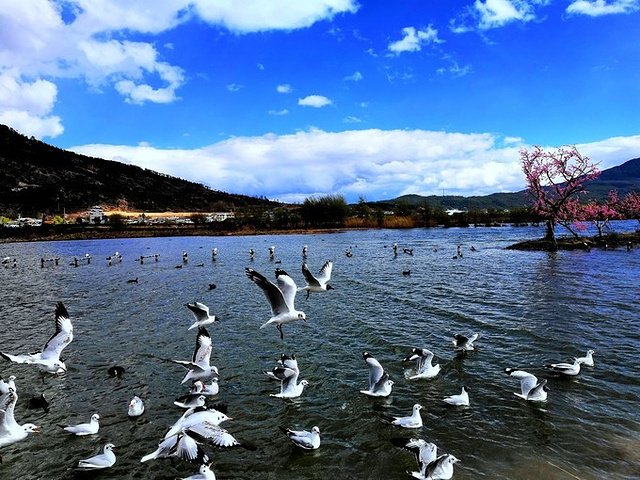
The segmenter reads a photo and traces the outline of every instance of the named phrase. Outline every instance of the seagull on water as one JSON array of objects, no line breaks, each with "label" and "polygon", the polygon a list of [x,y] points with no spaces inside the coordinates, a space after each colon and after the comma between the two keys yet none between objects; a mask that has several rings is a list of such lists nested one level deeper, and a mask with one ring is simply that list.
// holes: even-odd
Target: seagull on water
[{"label": "seagull on water", "polygon": [[209,464],[202,464],[199,469],[199,473],[190,476],[181,478],[180,480],[216,480],[216,477],[214,473],[211,469]]},{"label": "seagull on water", "polygon": [[283,367],[274,367],[272,372],[275,377],[280,380],[281,384],[280,392],[276,394],[270,394],[270,396],[278,398],[294,398],[298,397],[302,394],[304,387],[309,385],[308,380],[301,380],[299,384],[297,381],[299,376],[299,370],[281,366]]},{"label": "seagull on water", "polygon": [[593,349],[589,349],[584,357],[577,358],[574,360],[579,361],[580,361],[581,364],[589,366],[594,366],[593,354],[595,353]]},{"label": "seagull on water", "polygon": [[58,302],[55,312],[55,323],[56,329],[54,333],[45,344],[41,352],[31,354],[11,355],[0,352],[0,355],[7,360],[17,363],[32,364],[36,365],[42,373],[47,373],[59,375],[66,372],[66,365],[60,358],[62,351],[73,339],[73,328],[67,310],[62,302]]},{"label": "seagull on water", "polygon": [[463,386],[460,394],[446,397],[442,400],[451,405],[460,406],[468,406],[470,402],[469,401],[469,397],[468,393],[469,389],[467,386]]},{"label": "seagull on water", "polygon": [[441,368],[439,364],[433,365],[432,362],[434,355],[430,350],[421,348],[412,348],[412,354],[404,359],[403,362],[414,361],[417,362],[415,375],[409,376],[409,380],[420,379],[427,379],[435,377],[439,373]]},{"label": "seagull on water", "polygon": [[453,476],[453,468],[454,464],[461,461],[454,456],[449,454],[443,454],[426,466],[424,476],[420,477],[416,477],[426,480],[450,480]]},{"label": "seagull on water", "polygon": [[[282,353],[280,358],[277,362],[279,367],[284,367],[289,368],[293,370],[298,370],[297,360],[294,353],[290,356]],[[273,370],[263,370],[262,373],[270,379],[277,381],[281,381],[281,379],[276,375]]]},{"label": "seagull on water", "polygon": [[561,363],[549,364],[543,365],[543,367],[550,370],[551,372],[567,376],[577,376],[580,372],[582,360],[576,359],[573,364],[569,363]]},{"label": "seagull on water", "polygon": [[128,405],[128,416],[132,418],[138,417],[138,416],[142,415],[145,409],[144,403],[136,394]]},{"label": "seagull on water", "polygon": [[420,470],[416,472],[406,472],[413,477],[420,479],[426,479],[426,470],[429,465],[437,459],[437,446],[433,443],[428,442],[422,439],[408,438],[392,438],[391,441],[395,446],[406,449],[415,455],[418,466]]},{"label": "seagull on water", "polygon": [[191,361],[187,361],[173,360],[173,362],[181,365],[188,370],[181,382],[183,384],[190,380],[201,380],[206,379],[214,375],[218,375],[218,371],[217,367],[210,365],[210,357],[212,349],[212,344],[210,335],[204,327],[199,327],[194,352]]},{"label": "seagull on water", "polygon": [[[40,433],[41,427],[31,423],[26,423],[20,426],[16,421],[14,415],[14,411],[18,398],[16,391],[12,387],[8,387],[8,392],[0,394],[0,447],[12,444],[25,439],[31,433]],[[0,465],[2,462],[2,457],[0,454]]]},{"label": "seagull on water", "polygon": [[405,428],[421,428],[423,424],[422,418],[419,411],[423,408],[420,404],[414,404],[411,415],[402,417],[390,417],[384,416],[394,425]]},{"label": "seagull on water", "polygon": [[114,452],[115,446],[108,442],[104,447],[102,454],[99,454],[89,458],[79,461],[76,470],[85,471],[101,470],[113,466],[116,462],[116,456]]},{"label": "seagull on water", "polygon": [[465,335],[457,334],[453,335],[453,343],[456,349],[460,351],[471,351],[475,349],[474,342],[478,338],[479,334],[475,333],[469,337],[463,336]]},{"label": "seagull on water", "polygon": [[389,379],[389,375],[384,370],[380,363],[369,352],[363,352],[363,357],[367,364],[369,371],[369,386],[368,390],[362,390],[359,392],[370,396],[385,397],[390,395],[392,390],[393,381]]},{"label": "seagull on water", "polygon": [[205,464],[209,462],[209,458],[197,441],[186,433],[182,432],[163,439],[159,444],[157,449],[153,452],[140,458],[142,463],[154,459],[175,457],[193,463]]},{"label": "seagull on water", "polygon": [[301,430],[293,430],[281,426],[280,429],[296,446],[306,450],[314,450],[319,448],[321,442],[320,435],[320,427],[314,426],[311,431]]},{"label": "seagull on water", "polygon": [[280,269],[275,270],[277,285],[268,280],[261,274],[252,269],[247,267],[245,270],[248,278],[261,288],[270,304],[272,317],[266,322],[260,328],[275,324],[279,331],[282,340],[284,337],[282,327],[285,324],[298,320],[306,321],[306,316],[304,312],[296,310],[294,304],[297,288],[293,279],[284,271]]},{"label": "seagull on water", "polygon": [[521,391],[520,393],[514,392],[514,395],[525,400],[543,402],[547,400],[547,393],[550,389],[546,386],[547,382],[547,379],[538,380],[536,376],[525,371],[513,369],[508,367],[509,368],[505,368],[505,373],[514,378],[520,380]]},{"label": "seagull on water", "polygon": [[197,327],[204,327],[220,320],[214,315],[210,315],[208,306],[202,303],[198,302],[191,303],[187,303],[186,305],[193,314],[195,318],[195,322],[187,330],[191,330]]},{"label": "seagull on water", "polygon": [[321,268],[317,276],[314,276],[309,269],[306,263],[303,263],[302,268],[302,272],[306,282],[306,286],[298,288],[298,291],[307,291],[306,299],[308,299],[311,292],[316,292],[318,293],[327,291],[334,288],[328,284],[331,276],[333,261],[327,261]]},{"label": "seagull on water", "polygon": [[66,431],[72,434],[79,436],[83,436],[95,434],[99,431],[99,423],[100,417],[97,413],[92,415],[89,422],[75,425],[58,425]]},{"label": "seagull on water", "polygon": [[175,436],[181,432],[185,432],[200,442],[206,442],[214,446],[227,448],[230,447],[239,446],[240,444],[229,432],[219,425],[223,422],[233,420],[223,412],[214,408],[199,407],[188,409],[181,417],[167,432],[164,437],[166,439]]}]

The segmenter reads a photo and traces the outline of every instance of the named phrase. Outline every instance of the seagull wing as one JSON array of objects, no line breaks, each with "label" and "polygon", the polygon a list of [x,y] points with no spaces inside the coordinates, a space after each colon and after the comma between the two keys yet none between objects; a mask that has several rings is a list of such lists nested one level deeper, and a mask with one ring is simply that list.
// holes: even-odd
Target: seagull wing
[{"label": "seagull wing", "polygon": [[62,351],[73,339],[73,328],[66,309],[62,302],[59,302],[56,307],[55,316],[56,330],[43,347],[42,356],[44,358],[59,358]]},{"label": "seagull wing", "polygon": [[388,379],[388,375],[385,374],[384,370],[378,360],[371,356],[369,356],[365,358],[369,369],[369,381],[370,389],[374,390],[377,385],[383,383],[381,381],[385,375]]},{"label": "seagull wing", "polygon": [[226,448],[241,445],[228,431],[218,426],[206,422],[202,423],[190,426],[186,431],[196,439],[202,442],[206,442],[214,446]]},{"label": "seagull wing", "polygon": [[333,262],[331,261],[327,261],[321,268],[318,275],[317,274],[317,279],[320,284],[325,284],[330,280],[331,276]]},{"label": "seagull wing", "polygon": [[196,344],[192,360],[196,364],[202,366],[209,366],[211,351],[212,353],[212,343],[210,335],[204,327],[200,327],[196,339]]},{"label": "seagull wing", "polygon": [[18,426],[18,425],[14,417],[14,410],[18,397],[18,395],[13,391],[11,391],[6,394],[3,394],[0,398],[0,438],[10,431]]},{"label": "seagull wing", "polygon": [[311,272],[308,267],[306,263],[303,263],[302,268],[302,272],[306,282],[308,286],[311,286],[320,287],[320,282],[316,278]]},{"label": "seagull wing", "polygon": [[247,267],[245,270],[248,278],[261,288],[270,304],[272,315],[276,316],[282,313],[288,312],[289,308],[281,290],[273,283],[261,274]]},{"label": "seagull wing", "polygon": [[205,305],[199,302],[195,302],[193,303],[187,303],[186,305],[193,314],[195,318],[198,322],[205,320],[209,317],[209,308]]},{"label": "seagull wing", "polygon": [[526,397],[536,385],[538,382],[537,378],[531,374],[527,374],[519,377],[520,379],[521,390],[521,394]]},{"label": "seagull wing", "polygon": [[291,311],[295,310],[294,305],[297,289],[296,285],[294,281],[285,271],[280,269],[276,269],[276,277],[279,289],[282,293],[285,302],[289,310]]}]

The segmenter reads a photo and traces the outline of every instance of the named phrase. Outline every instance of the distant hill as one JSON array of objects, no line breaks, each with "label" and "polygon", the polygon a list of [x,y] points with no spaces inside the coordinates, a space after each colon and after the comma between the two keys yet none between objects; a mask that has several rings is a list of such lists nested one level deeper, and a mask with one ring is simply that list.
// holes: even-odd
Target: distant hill
[{"label": "distant hill", "polygon": [[54,147],[31,137],[27,137],[4,125],[0,126],[0,215],[19,214],[26,216],[38,216],[42,214],[60,214],[64,209],[68,213],[84,211],[95,205],[124,208],[136,211],[149,211],[204,212],[229,210],[236,207],[277,205],[267,200],[243,195],[226,193],[210,189],[203,185],[136,166],[77,154]]},{"label": "distant hill", "polygon": [[[377,202],[370,202],[370,205],[376,205],[385,208],[392,208],[398,203],[403,202],[413,207],[427,205],[434,209],[457,209],[461,210],[506,209],[522,208],[529,205],[524,190],[513,193],[496,193],[484,196],[472,196],[468,197],[456,196],[436,196],[404,195],[394,199]],[[587,194],[584,199],[604,200],[612,189],[617,189],[620,199],[632,191],[640,191],[640,157],[628,161],[621,165],[603,170],[598,178],[586,183]]]}]

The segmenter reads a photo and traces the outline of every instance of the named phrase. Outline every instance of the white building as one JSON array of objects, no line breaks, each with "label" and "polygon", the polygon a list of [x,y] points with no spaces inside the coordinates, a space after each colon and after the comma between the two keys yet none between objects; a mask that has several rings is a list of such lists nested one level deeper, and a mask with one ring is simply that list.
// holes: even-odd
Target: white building
[{"label": "white building", "polygon": [[90,211],[89,214],[89,222],[92,224],[103,223],[106,221],[106,217],[101,207],[99,206],[93,206]]}]

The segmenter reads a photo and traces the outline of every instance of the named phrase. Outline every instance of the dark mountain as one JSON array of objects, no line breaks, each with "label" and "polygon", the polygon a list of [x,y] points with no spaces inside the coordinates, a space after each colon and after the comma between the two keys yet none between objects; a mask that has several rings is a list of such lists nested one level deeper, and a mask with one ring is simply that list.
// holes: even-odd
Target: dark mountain
[{"label": "dark mountain", "polygon": [[[529,205],[524,190],[513,193],[497,193],[485,196],[472,196],[468,197],[456,196],[436,196],[405,195],[395,199],[370,203],[385,208],[392,208],[399,203],[404,203],[414,207],[426,205],[434,209],[458,209],[462,210],[507,209],[521,208]],[[606,198],[611,190],[616,189],[620,199],[632,191],[640,191],[640,157],[628,161],[621,165],[603,170],[598,178],[585,184],[587,193],[584,198],[602,201]]]},{"label": "dark mountain", "polygon": [[153,211],[198,212],[223,211],[240,207],[256,207],[277,205],[269,200],[216,191],[199,184],[132,165],[81,155],[51,146],[32,137],[27,137],[4,125],[0,126],[0,214],[11,215],[38,216],[42,214],[60,214],[64,209],[68,213],[84,211],[95,205],[118,208],[127,208],[134,211]]}]

